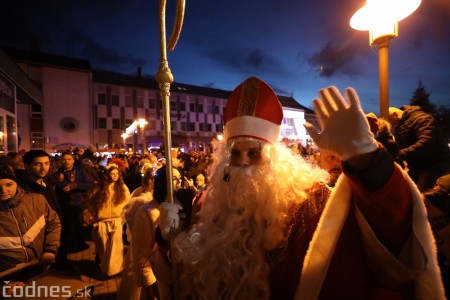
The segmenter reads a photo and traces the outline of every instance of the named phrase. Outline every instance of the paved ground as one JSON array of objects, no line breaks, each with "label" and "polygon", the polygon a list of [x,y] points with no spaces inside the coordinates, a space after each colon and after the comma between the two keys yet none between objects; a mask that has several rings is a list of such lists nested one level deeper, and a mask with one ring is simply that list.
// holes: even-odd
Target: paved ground
[{"label": "paved ground", "polygon": [[[1,280],[16,281],[21,281],[26,284],[25,288],[16,294],[11,298],[46,300],[55,297],[62,299],[67,299],[78,292],[77,296],[72,299],[95,299],[116,300],[116,295],[121,279],[121,274],[106,279],[101,273],[99,266],[95,262],[95,247],[92,241],[87,240],[85,249],[75,250],[72,249],[68,256],[69,269],[63,271],[51,269],[43,273],[37,262],[21,264],[15,268],[8,270],[8,274],[2,273]],[[56,296],[49,297],[52,289]],[[127,245],[124,250],[127,251]]]},{"label": "paved ground", "polygon": [[92,241],[87,241],[89,248],[80,252],[70,253],[68,257],[71,268],[71,273],[76,275],[84,282],[90,285],[94,286],[94,290],[93,299],[102,299],[109,300],[116,299],[116,293],[121,280],[120,275],[107,279],[103,277],[98,266],[95,262],[95,247]]}]

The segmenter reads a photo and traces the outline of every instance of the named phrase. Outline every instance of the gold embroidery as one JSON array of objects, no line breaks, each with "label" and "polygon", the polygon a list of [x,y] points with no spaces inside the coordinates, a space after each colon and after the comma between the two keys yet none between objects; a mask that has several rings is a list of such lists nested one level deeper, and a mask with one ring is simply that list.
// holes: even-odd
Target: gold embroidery
[{"label": "gold embroidery", "polygon": [[258,96],[260,85],[259,79],[251,77],[243,83],[242,89],[240,95],[240,99],[237,114],[237,116],[253,116],[255,115]]}]

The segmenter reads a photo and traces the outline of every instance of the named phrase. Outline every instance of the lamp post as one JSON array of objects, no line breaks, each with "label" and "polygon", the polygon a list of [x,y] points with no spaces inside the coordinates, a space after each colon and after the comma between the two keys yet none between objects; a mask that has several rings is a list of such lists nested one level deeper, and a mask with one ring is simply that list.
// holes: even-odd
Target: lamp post
[{"label": "lamp post", "polygon": [[421,5],[421,0],[367,0],[365,5],[354,14],[350,21],[350,26],[357,30],[369,31],[369,45],[377,45],[379,52],[379,83],[380,105],[380,117],[388,119],[389,111],[389,60],[388,51],[391,40],[398,36],[398,22],[402,20],[414,12]]},{"label": "lamp post", "polygon": [[146,120],[141,118],[142,119],[138,119],[137,122],[139,126],[141,133],[142,150],[142,154],[144,154],[144,149],[146,149],[146,143],[144,133],[145,124],[146,125],[149,123]]},{"label": "lamp post", "polygon": [[126,132],[123,132],[121,136],[123,140],[123,146],[126,152],[126,140],[128,136]]}]

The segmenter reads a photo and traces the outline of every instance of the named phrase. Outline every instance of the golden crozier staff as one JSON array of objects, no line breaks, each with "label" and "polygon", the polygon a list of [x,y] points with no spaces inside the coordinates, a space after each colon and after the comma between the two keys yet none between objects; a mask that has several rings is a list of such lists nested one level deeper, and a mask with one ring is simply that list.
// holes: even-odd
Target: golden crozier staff
[{"label": "golden crozier staff", "polygon": [[[163,107],[164,142],[166,163],[167,201],[173,204],[173,173],[171,151],[171,132],[170,109],[170,85],[174,79],[168,64],[166,48],[166,35],[165,16],[166,0],[159,0],[159,18],[160,40],[160,61],[158,70],[155,77],[160,89]],[[185,0],[177,0],[175,21],[172,33],[167,48],[171,52],[174,48],[180,35],[184,18],[185,4]],[[174,264],[172,268],[172,273],[174,281],[173,287],[174,299],[178,299],[179,298],[177,278],[178,278],[177,269]]]}]

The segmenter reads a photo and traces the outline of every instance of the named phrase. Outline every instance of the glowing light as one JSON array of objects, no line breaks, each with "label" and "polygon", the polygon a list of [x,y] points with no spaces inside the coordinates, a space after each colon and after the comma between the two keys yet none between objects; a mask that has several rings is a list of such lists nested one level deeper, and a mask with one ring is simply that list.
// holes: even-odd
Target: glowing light
[{"label": "glowing light", "polygon": [[141,129],[145,127],[146,124],[147,126],[148,122],[146,120],[141,118],[140,120],[139,118],[137,122],[138,124]]},{"label": "glowing light", "polygon": [[420,6],[422,0],[367,0],[366,4],[354,14],[350,21],[350,26],[357,30],[370,30],[378,26],[386,26],[380,24],[386,24],[398,22],[409,16],[411,14]]}]

